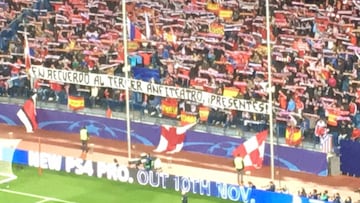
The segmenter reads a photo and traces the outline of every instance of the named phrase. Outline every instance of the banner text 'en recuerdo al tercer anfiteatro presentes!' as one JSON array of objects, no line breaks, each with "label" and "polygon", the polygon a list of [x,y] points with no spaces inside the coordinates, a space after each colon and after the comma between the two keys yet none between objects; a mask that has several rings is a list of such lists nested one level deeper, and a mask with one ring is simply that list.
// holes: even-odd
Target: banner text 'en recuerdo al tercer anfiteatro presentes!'
[{"label": "banner text 'en recuerdo al tercer anfiteatro presentes!'", "polygon": [[31,66],[30,75],[38,79],[43,79],[56,82],[89,86],[104,87],[123,90],[127,88],[131,91],[167,98],[175,98],[195,102],[211,107],[223,109],[243,111],[264,114],[268,114],[269,109],[267,103],[253,100],[247,100],[228,97],[211,93],[204,91],[188,88],[177,87],[173,86],[161,85],[149,82],[117,76],[103,74],[89,73],[67,70],[42,67],[43,66]]}]

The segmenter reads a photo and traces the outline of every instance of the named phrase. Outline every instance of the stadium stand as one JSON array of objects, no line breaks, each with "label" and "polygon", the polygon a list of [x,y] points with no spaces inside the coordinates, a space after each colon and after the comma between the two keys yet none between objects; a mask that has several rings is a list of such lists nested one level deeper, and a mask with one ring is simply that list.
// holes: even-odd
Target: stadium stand
[{"label": "stadium stand", "polygon": [[[265,9],[262,1],[253,1],[211,1],[131,2],[127,4],[129,45],[129,62],[133,78],[159,84],[196,89],[224,96],[248,100],[267,102],[268,94],[265,15]],[[271,1],[272,84],[274,88],[276,127],[277,136],[286,138],[289,145],[297,146],[304,139],[312,141],[316,144],[325,142],[326,135],[332,135],[331,148],[326,152],[333,152],[332,146],[337,147],[340,139],[359,139],[360,116],[358,112],[359,76],[359,9],[356,2],[328,1],[316,1],[316,5],[298,1]],[[122,19],[118,16],[122,9],[117,1],[92,1],[78,0],[74,1],[42,1],[33,5],[31,9],[27,9],[32,2],[23,3],[12,1],[0,5],[6,14],[2,17],[0,81],[0,95],[14,97],[26,97],[34,91],[38,93],[40,100],[62,104],[68,104],[68,95],[84,97],[86,107],[109,107],[114,111],[124,111],[125,91],[116,89],[83,86],[38,79],[32,84],[27,76],[24,54],[25,39],[22,31],[27,30],[32,65],[40,65],[50,68],[124,76],[123,67]],[[267,116],[261,113],[257,113],[205,106],[199,103],[132,92],[130,96],[132,105],[135,109],[151,116],[167,117],[187,122],[195,121],[224,128],[235,127],[247,131],[260,131],[267,127]]]},{"label": "stadium stand", "polygon": [[[166,85],[196,89],[228,97],[266,102],[269,91],[267,73],[265,10],[264,1],[249,0],[239,1],[188,1],[131,1],[125,6],[128,13],[129,57],[125,59],[123,54],[121,7],[117,1],[110,0],[98,1],[75,0],[69,1],[40,1],[32,6],[32,1],[19,1],[10,0],[0,3],[0,8],[3,14],[0,18],[0,55],[0,96],[27,97],[33,92],[37,92],[40,100],[67,105],[69,96],[79,96],[85,98],[85,106],[91,108],[110,108],[114,111],[124,111],[125,91],[116,89],[83,86],[38,79],[32,84],[26,68],[24,49],[26,45],[24,30],[28,32],[27,41],[30,48],[31,64],[52,68],[123,76],[123,61],[128,60],[131,67],[131,76],[136,79]],[[279,1],[271,0],[271,5],[272,83],[274,87],[276,126],[276,135],[287,139],[289,145],[298,145],[304,138],[315,143],[324,142],[326,135],[332,134],[331,147],[326,152],[332,152],[339,144],[339,139],[349,139],[360,140],[360,114],[358,110],[360,89],[359,52],[359,26],[360,22],[358,1],[315,1],[312,5],[302,1]],[[131,92],[131,103],[135,109],[151,116],[166,117],[180,120],[184,122],[198,121],[208,125],[216,125],[223,128],[235,127],[248,131],[260,131],[267,127],[267,116],[261,113],[231,110],[224,108],[214,108],[193,102]],[[314,198],[328,198],[327,190],[320,194],[316,191],[307,193],[303,189],[298,195]],[[335,194],[334,199],[338,198],[340,194]]]}]

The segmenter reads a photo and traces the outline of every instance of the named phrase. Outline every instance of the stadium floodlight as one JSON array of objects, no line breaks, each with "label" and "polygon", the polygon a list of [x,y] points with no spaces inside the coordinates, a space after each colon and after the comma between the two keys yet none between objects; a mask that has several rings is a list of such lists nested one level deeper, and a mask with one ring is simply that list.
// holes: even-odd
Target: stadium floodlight
[{"label": "stadium floodlight", "polygon": [[[120,5],[122,9],[122,21],[123,27],[122,31],[123,37],[124,59],[124,68],[125,78],[127,82],[129,79],[129,73],[130,69],[128,63],[128,46],[127,42],[128,38],[127,33],[127,19],[126,4],[126,0],[120,0]],[[129,95],[129,88],[127,84],[126,86],[125,92],[126,108],[126,127],[127,135],[128,155],[128,160],[131,160],[131,133],[130,118],[130,114]]]},{"label": "stadium floodlight", "polygon": [[[270,32],[271,28],[270,27],[270,17],[269,0],[266,0],[266,35],[267,41],[266,39],[267,49],[267,53],[268,83],[268,87],[271,91],[272,87],[272,76],[271,69],[272,71],[271,56],[271,47],[270,42],[271,44]],[[269,93],[268,105],[269,111],[268,109],[269,119],[269,132],[268,130],[270,137],[270,159],[271,175],[271,179],[274,180],[274,146],[273,125],[273,103],[272,92]]]}]

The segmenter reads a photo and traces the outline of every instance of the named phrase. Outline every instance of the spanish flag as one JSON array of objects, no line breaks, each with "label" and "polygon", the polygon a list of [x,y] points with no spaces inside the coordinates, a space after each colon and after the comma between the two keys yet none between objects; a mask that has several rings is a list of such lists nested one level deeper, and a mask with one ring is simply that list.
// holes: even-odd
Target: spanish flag
[{"label": "spanish flag", "polygon": [[178,103],[177,99],[170,98],[166,98],[161,101],[161,111],[162,115],[172,118],[176,118],[178,114]]},{"label": "spanish flag", "polygon": [[296,146],[300,145],[302,141],[302,137],[301,130],[299,128],[295,127],[287,127],[286,130],[286,134],[285,138],[286,140],[286,144],[290,145],[291,146]]},{"label": "spanish flag", "polygon": [[235,87],[224,87],[223,94],[223,96],[227,97],[231,97],[233,98],[237,96],[239,92],[239,89]]},{"label": "spanish flag", "polygon": [[218,14],[220,9],[221,9],[221,8],[220,4],[210,2],[206,4],[206,8],[207,10],[216,14]]},{"label": "spanish flag", "polygon": [[216,35],[224,35],[224,25],[216,23],[211,23],[209,26],[209,32]]},{"label": "spanish flag", "polygon": [[228,9],[220,9],[219,12],[219,17],[223,19],[231,19],[233,15],[233,11]]},{"label": "spanish flag", "polygon": [[199,120],[202,122],[207,122],[209,114],[210,111],[208,107],[199,107]]},{"label": "spanish flag", "polygon": [[196,113],[192,113],[183,111],[182,110],[180,118],[182,126],[183,125],[189,124],[196,123],[197,119],[197,115]]},{"label": "spanish flag", "polygon": [[71,110],[75,111],[79,110],[84,109],[85,105],[84,97],[80,96],[69,96],[68,99],[68,108]]}]

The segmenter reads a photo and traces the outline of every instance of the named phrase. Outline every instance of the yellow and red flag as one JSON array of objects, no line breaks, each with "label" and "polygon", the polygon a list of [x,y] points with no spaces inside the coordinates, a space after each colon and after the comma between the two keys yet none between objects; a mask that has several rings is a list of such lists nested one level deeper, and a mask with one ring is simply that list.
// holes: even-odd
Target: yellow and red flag
[{"label": "yellow and red flag", "polygon": [[199,107],[199,120],[202,122],[207,122],[209,114],[210,111],[208,107]]},{"label": "yellow and red flag", "polygon": [[214,3],[210,2],[206,4],[206,8],[207,10],[216,14],[218,14],[219,10],[221,9],[221,5],[217,3]]},{"label": "yellow and red flag", "polygon": [[170,98],[166,98],[161,101],[161,111],[162,115],[172,118],[176,118],[178,114],[178,103],[177,99]]},{"label": "yellow and red flag", "polygon": [[185,125],[189,124],[196,123],[197,119],[197,114],[195,113],[193,113],[182,111],[180,117],[181,125]]},{"label": "yellow and red flag", "polygon": [[75,111],[79,110],[84,109],[85,105],[84,97],[82,96],[69,96],[68,99],[68,108],[71,110]]},{"label": "yellow and red flag", "polygon": [[228,97],[232,97],[232,98],[236,97],[239,93],[239,89],[235,87],[225,87],[223,91],[223,96]]},{"label": "yellow and red flag", "polygon": [[229,9],[220,9],[219,12],[219,17],[223,19],[231,19],[233,15],[233,11]]},{"label": "yellow and red flag", "polygon": [[285,138],[286,140],[286,144],[293,146],[297,146],[301,144],[302,140],[302,134],[300,129],[296,127],[287,127],[286,130],[286,134]]},{"label": "yellow and red flag", "polygon": [[211,23],[209,26],[209,33],[215,34],[218,35],[224,35],[225,31],[223,30],[225,29],[224,25],[217,23]]}]

